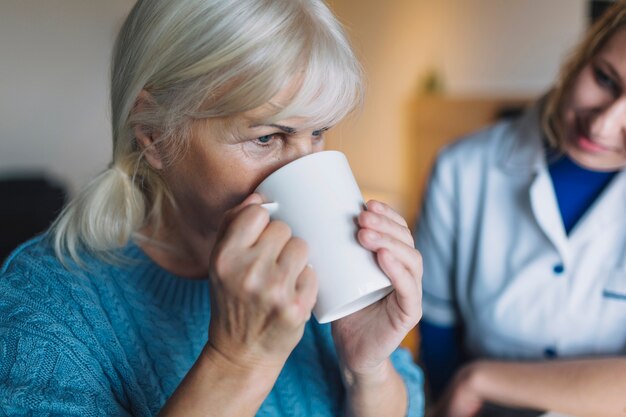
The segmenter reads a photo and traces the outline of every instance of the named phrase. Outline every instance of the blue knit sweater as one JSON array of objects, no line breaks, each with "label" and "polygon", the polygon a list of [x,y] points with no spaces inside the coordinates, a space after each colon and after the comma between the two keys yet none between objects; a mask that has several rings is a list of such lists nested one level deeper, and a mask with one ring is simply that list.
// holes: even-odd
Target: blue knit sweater
[{"label": "blue knit sweater", "polygon": [[[0,416],[151,416],[156,414],[193,364],[206,342],[210,317],[208,282],[176,277],[152,262],[137,245],[131,243],[119,253],[124,260],[108,263],[86,255],[84,269],[73,265],[68,272],[55,257],[45,236],[26,243],[11,255],[0,272]],[[343,413],[344,392],[338,371],[336,354],[328,325],[319,325],[312,319],[307,325],[302,339],[290,356],[271,392],[256,416],[337,416]],[[409,416],[421,416],[423,407],[422,374],[405,351],[397,350],[392,356],[393,363],[404,378],[409,394]]]}]

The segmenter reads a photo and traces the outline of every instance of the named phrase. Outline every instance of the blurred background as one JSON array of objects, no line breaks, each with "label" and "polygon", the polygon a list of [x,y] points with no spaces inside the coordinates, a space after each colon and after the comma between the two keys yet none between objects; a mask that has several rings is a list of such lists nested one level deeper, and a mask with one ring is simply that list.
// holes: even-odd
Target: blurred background
[{"label": "blurred background", "polygon": [[[367,98],[362,113],[332,130],[328,146],[346,152],[365,196],[387,201],[413,223],[417,215],[421,194],[436,151],[447,141],[514,113],[545,92],[556,75],[559,65],[593,18],[608,1],[580,0],[328,0],[330,6],[345,25],[367,74]],[[134,0],[0,0],[0,179],[0,260],[20,241],[44,229],[65,202],[91,178],[106,167],[111,153],[107,84],[110,53],[116,32]]]}]

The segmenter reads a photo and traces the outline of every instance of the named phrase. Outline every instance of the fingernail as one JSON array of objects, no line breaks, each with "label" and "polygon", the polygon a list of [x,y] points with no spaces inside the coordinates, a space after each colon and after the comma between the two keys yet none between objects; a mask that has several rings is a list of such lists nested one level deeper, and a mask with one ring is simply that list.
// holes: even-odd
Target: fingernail
[{"label": "fingernail", "polygon": [[370,201],[368,205],[369,212],[370,211],[377,213],[381,213],[382,209],[382,206],[376,201]]},{"label": "fingernail", "polygon": [[379,240],[380,238],[380,234],[376,232],[369,230],[371,231],[367,231],[367,238],[373,240]]}]

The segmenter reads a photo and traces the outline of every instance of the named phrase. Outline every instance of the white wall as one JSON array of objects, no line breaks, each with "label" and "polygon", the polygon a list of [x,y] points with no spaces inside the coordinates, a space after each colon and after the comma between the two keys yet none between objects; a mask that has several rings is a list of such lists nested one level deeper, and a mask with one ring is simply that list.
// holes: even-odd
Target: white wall
[{"label": "white wall", "polygon": [[110,55],[115,35],[124,17],[132,6],[134,0],[0,0],[0,175],[17,171],[35,170],[46,172],[68,182],[73,191],[95,174],[105,168],[111,153],[107,84]]}]

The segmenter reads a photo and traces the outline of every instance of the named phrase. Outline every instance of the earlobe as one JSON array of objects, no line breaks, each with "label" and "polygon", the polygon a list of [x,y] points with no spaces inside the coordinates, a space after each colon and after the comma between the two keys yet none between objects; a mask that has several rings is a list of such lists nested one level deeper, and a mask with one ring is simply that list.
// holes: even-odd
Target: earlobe
[{"label": "earlobe", "polygon": [[[163,164],[161,155],[157,146],[157,139],[156,134],[152,128],[144,124],[138,123],[133,125],[133,132],[138,145],[142,151],[142,153],[148,163],[155,169],[159,170],[163,168]],[[142,89],[136,100],[133,112],[143,112],[148,105],[149,107],[153,100],[150,94],[146,91]]]}]

